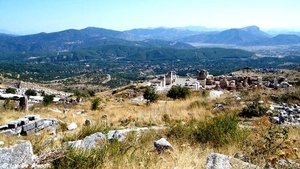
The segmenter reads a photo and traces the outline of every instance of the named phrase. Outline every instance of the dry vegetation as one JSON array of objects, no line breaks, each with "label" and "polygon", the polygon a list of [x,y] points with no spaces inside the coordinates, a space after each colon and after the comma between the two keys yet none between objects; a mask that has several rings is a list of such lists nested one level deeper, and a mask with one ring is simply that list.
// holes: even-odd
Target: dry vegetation
[{"label": "dry vegetation", "polygon": [[[2,146],[11,146],[19,139],[30,140],[34,147],[34,152],[38,155],[56,148],[60,148],[64,141],[80,139],[84,138],[87,127],[83,125],[86,119],[91,119],[93,127],[88,128],[89,132],[93,132],[100,131],[105,133],[110,129],[134,128],[139,127],[162,126],[166,129],[146,131],[142,136],[138,138],[134,135],[128,134],[125,141],[120,143],[119,142],[105,143],[104,148],[86,152],[75,150],[70,150],[66,157],[52,163],[58,168],[172,168],[176,167],[181,168],[205,168],[206,158],[210,153],[215,152],[231,156],[238,152],[248,156],[253,163],[262,166],[264,165],[263,159],[267,159],[272,162],[282,159],[292,159],[299,163],[298,150],[300,147],[298,140],[300,134],[298,129],[290,127],[286,128],[288,133],[284,133],[281,128],[270,123],[267,117],[262,117],[249,120],[235,116],[238,120],[240,126],[249,126],[245,128],[239,127],[229,135],[226,133],[200,133],[196,130],[211,131],[204,126],[217,125],[216,121],[210,120],[216,117],[227,120],[227,116],[233,116],[238,113],[245,107],[247,103],[256,99],[264,100],[266,108],[272,102],[268,96],[272,94],[283,95],[288,91],[250,91],[242,96],[242,101],[238,102],[234,96],[240,94],[228,92],[219,98],[214,98],[204,97],[202,92],[193,92],[191,97],[185,100],[171,100],[165,97],[165,93],[162,93],[159,101],[146,107],[145,101],[135,102],[129,97],[125,97],[128,90],[123,90],[112,96],[112,91],[108,91],[97,93],[95,97],[85,98],[83,102],[71,105],[56,104],[52,104],[46,107],[39,105],[34,105],[26,114],[38,114],[42,117],[56,118],[60,121],[56,136],[48,135],[49,131],[42,131],[39,135],[21,136],[20,137],[14,136],[9,137],[1,135],[0,139],[6,143]],[[27,115],[23,112],[2,109],[0,115],[0,124],[4,124],[10,121]],[[153,142],[161,138],[164,137],[173,145],[174,150],[158,154],[154,149]],[[91,110],[91,100],[96,97],[101,98],[99,109],[94,111]],[[74,131],[67,131],[65,127],[72,122],[75,122],[79,127]],[[225,140],[209,140],[219,134],[224,134]],[[214,109],[215,103],[220,103],[224,105],[224,109]],[[203,135],[209,136],[207,140],[202,140],[196,137]],[[270,130],[274,131],[278,137],[274,137],[270,135]],[[107,115],[107,122],[101,118],[103,114]],[[45,144],[46,140],[52,139],[57,137],[56,141],[49,141]],[[266,141],[267,137],[271,138],[275,141]],[[137,95],[142,95],[142,91],[139,91]],[[62,113],[63,110],[68,110],[67,113]],[[299,92],[299,88],[292,90]]]}]

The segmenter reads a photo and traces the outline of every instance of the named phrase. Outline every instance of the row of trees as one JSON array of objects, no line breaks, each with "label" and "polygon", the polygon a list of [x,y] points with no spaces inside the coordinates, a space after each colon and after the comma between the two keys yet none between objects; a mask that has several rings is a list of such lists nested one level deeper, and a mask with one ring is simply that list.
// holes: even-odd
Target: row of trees
[{"label": "row of trees", "polygon": [[[175,100],[178,99],[185,99],[189,97],[191,93],[190,89],[187,87],[177,86],[173,86],[168,92],[166,96]],[[156,102],[159,98],[159,93],[158,95],[154,88],[152,88],[149,86],[147,86],[144,91],[143,96],[146,101],[147,106],[149,106],[151,102],[152,103]]]}]

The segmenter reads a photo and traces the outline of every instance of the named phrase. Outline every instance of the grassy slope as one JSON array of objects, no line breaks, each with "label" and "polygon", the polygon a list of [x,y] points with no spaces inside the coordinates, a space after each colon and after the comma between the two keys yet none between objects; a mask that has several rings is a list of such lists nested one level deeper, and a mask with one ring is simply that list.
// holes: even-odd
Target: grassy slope
[{"label": "grassy slope", "polygon": [[[5,137],[1,136],[0,139],[4,141],[6,145],[12,145],[16,139],[22,139],[29,140],[34,144],[35,152],[39,154],[50,150],[61,145],[61,141],[65,138],[77,138],[79,133],[83,127],[85,119],[91,119],[95,125],[100,126],[105,123],[101,120],[101,116],[105,113],[108,117],[108,126],[112,129],[118,129],[134,127],[140,127],[152,125],[163,125],[167,127],[178,123],[187,124],[192,119],[199,121],[203,121],[207,118],[214,117],[223,113],[220,111],[213,111],[213,105],[216,103],[230,103],[230,105],[225,113],[237,112],[241,110],[244,104],[238,103],[231,97],[231,93],[226,94],[220,98],[215,99],[211,98],[203,98],[200,91],[193,93],[192,97],[186,100],[175,100],[177,101],[167,100],[162,96],[160,101],[151,105],[150,107],[146,107],[144,103],[134,103],[124,97],[127,91],[125,90],[112,96],[110,92],[104,92],[98,93],[96,97],[101,98],[101,102],[100,109],[96,111],[90,111],[91,99],[88,98],[83,102],[79,104],[65,107],[56,103],[47,107],[40,106],[40,109],[37,105],[35,110],[30,110],[27,114],[38,114],[42,117],[54,117],[69,124],[74,121],[80,127],[74,131],[64,131],[62,125],[58,129],[58,134],[56,137],[60,139],[53,144],[42,146],[43,141],[54,137],[43,131],[40,136],[33,136],[19,138],[13,137]],[[204,168],[206,163],[206,159],[209,154],[213,152],[222,153],[228,155],[233,155],[237,152],[243,151],[242,140],[219,147],[214,146],[211,142],[205,143],[196,143],[192,144],[185,136],[177,138],[172,136],[167,138],[168,130],[162,130],[148,132],[141,138],[137,140],[129,135],[124,143],[107,145],[117,149],[108,149],[101,159],[104,165],[97,164],[97,168],[172,168],[176,167],[183,168]],[[174,151],[167,152],[159,155],[154,151],[153,142],[165,136],[169,142],[173,145]],[[0,125],[20,117],[24,117],[25,113],[8,110],[1,110]],[[269,125],[264,119],[257,119],[246,124],[253,126],[259,126],[260,130],[252,133],[248,138],[255,138],[259,139],[263,130],[266,130]],[[244,100],[253,98],[259,95],[267,104],[268,98],[262,95],[262,91],[251,92]],[[298,139],[300,134],[299,131],[295,129],[291,129],[289,136],[289,140]],[[52,110],[62,110],[66,108],[70,110],[65,115]],[[78,167],[89,164],[89,160],[77,162]],[[296,142],[287,148],[300,148],[299,142]],[[72,162],[61,161],[61,168],[64,165],[72,165]],[[76,161],[76,155],[69,154],[68,158]],[[295,154],[289,154],[291,158],[299,162]],[[190,106],[197,101],[202,106]],[[271,158],[277,154],[266,155],[266,157]],[[103,125],[98,129],[104,132]],[[123,101],[118,101],[120,97],[124,98]],[[83,115],[77,113],[84,111]],[[241,124],[244,119],[240,119]],[[86,154],[79,157],[87,156]],[[258,144],[255,146],[262,146]]]}]

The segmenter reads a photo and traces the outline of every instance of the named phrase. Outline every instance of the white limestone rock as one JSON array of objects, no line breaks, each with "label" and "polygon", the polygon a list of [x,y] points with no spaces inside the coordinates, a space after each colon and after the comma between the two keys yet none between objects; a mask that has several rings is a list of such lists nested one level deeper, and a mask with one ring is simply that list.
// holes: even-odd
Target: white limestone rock
[{"label": "white limestone rock", "polygon": [[159,154],[165,150],[168,149],[173,150],[173,148],[171,144],[164,138],[162,138],[154,142],[154,146],[156,150],[157,150]]},{"label": "white limestone rock", "polygon": [[74,122],[73,122],[67,126],[67,128],[69,131],[74,130],[78,127],[76,123]]},{"label": "white limestone rock", "polygon": [[101,145],[101,143],[105,141],[106,140],[106,136],[100,132],[96,132],[98,133],[95,133],[91,135],[84,138],[81,143],[80,147],[84,149],[91,149]]},{"label": "white limestone rock", "polygon": [[8,169],[6,168],[13,169],[27,168],[31,166],[34,161],[34,160],[36,157],[33,153],[32,144],[28,141],[21,141],[20,143],[10,148],[1,148],[0,151],[0,169]]}]

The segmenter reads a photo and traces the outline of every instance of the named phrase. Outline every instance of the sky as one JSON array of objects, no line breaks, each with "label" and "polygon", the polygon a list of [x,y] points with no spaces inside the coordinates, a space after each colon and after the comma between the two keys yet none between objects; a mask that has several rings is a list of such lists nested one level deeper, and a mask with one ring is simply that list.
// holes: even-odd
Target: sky
[{"label": "sky", "polygon": [[195,26],[202,26],[210,28],[239,28],[252,25],[256,25],[263,30],[274,29],[300,31],[300,0],[0,0],[0,30],[5,30],[10,32],[22,34],[23,33],[54,32],[69,29],[82,29],[88,27],[96,27],[122,31],[138,28],[172,27]]}]

